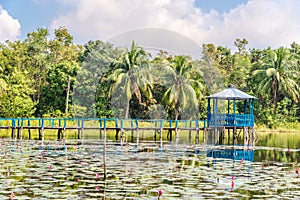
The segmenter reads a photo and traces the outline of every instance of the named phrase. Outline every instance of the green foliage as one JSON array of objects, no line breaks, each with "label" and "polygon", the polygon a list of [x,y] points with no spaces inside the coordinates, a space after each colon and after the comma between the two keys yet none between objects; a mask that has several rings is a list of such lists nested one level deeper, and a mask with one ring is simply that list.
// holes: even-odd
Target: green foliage
[{"label": "green foliage", "polygon": [[[68,116],[85,117],[122,117],[143,118],[170,118],[175,119],[206,118],[207,96],[220,90],[230,84],[258,98],[255,102],[255,117],[256,123],[266,125],[271,128],[281,127],[288,123],[298,123],[299,119],[300,78],[300,45],[294,42],[290,48],[266,49],[247,49],[248,41],[244,39],[235,39],[234,44],[236,51],[225,47],[212,44],[203,44],[202,56],[198,61],[183,55],[172,56],[161,50],[152,60],[149,53],[133,42],[130,49],[115,48],[112,44],[100,41],[90,41],[83,46],[74,44],[73,37],[64,26],[54,30],[54,39],[48,39],[49,31],[43,28],[39,28],[35,31],[28,34],[24,41],[8,41],[0,45],[0,117],[22,117],[37,116],[60,117]],[[238,111],[243,109],[243,105],[238,104]]]},{"label": "green foliage", "polygon": [[108,77],[108,81],[110,82],[109,91],[109,95],[112,99],[113,108],[115,112],[115,116],[121,117],[128,118],[129,112],[130,101],[134,95],[138,101],[141,105],[143,104],[142,99],[142,92],[148,96],[146,97],[152,98],[152,93],[151,88],[153,81],[149,63],[148,58],[149,54],[141,47],[132,42],[131,50],[126,50],[119,58],[112,63],[113,71]]},{"label": "green foliage", "polygon": [[254,89],[260,94],[267,94],[273,97],[273,102],[274,116],[277,112],[277,103],[281,100],[280,96],[289,96],[293,101],[298,102],[300,94],[300,89],[297,80],[300,74],[299,67],[295,58],[294,54],[291,53],[289,49],[281,48],[274,50],[269,49],[265,51],[264,55],[258,62],[254,63],[256,68],[253,72],[253,76],[258,82],[257,87]]},{"label": "green foliage", "polygon": [[[164,68],[161,72],[161,75],[159,76],[161,83],[166,89],[162,98],[163,103],[166,104],[167,112],[171,118],[179,119],[179,117],[183,119],[198,118],[198,113],[196,112],[199,108],[198,100],[197,96],[201,96],[201,89],[204,88],[201,77],[199,69],[194,66],[189,57],[181,56],[176,56],[170,60],[169,65],[164,66]],[[175,115],[171,116],[173,112]]]},{"label": "green foliage", "polygon": [[112,71],[111,63],[120,56],[121,52],[118,48],[114,48],[112,44],[103,42],[98,40],[99,41],[90,41],[84,45],[84,52],[80,58],[80,63],[81,67],[76,77],[76,82],[74,88],[74,97],[73,99],[75,104],[86,108],[86,112],[84,116],[92,117],[97,116],[110,116],[111,112],[109,108],[109,99],[108,95],[109,82],[106,80],[108,76]]},{"label": "green foliage", "polygon": [[19,41],[12,43],[8,41],[5,45],[1,45],[0,54],[1,67],[0,76],[1,87],[0,94],[0,117],[25,117],[30,116],[34,113],[35,109],[35,104],[31,97],[34,92],[34,88],[31,88],[32,84],[32,80],[28,77],[29,71],[27,71],[27,49],[25,45]]},{"label": "green foliage", "polygon": [[51,66],[46,79],[48,84],[42,88],[42,97],[39,106],[40,113],[56,113],[60,116],[65,112],[66,100],[67,91],[68,77],[70,77],[70,82],[71,88],[74,83],[76,74],[79,68],[78,63],[73,61],[61,61],[60,63],[54,64]]}]

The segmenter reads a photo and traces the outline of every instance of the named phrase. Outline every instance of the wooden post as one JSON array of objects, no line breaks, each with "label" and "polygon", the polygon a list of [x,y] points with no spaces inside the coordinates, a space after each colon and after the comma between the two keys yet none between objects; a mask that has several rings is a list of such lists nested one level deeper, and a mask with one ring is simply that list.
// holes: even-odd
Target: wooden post
[{"label": "wooden post", "polygon": [[251,136],[249,136],[252,142],[253,140],[254,142],[254,128],[252,127],[251,126],[250,131],[249,135]]},{"label": "wooden post", "polygon": [[206,144],[207,130],[208,129],[207,125],[208,121],[206,120],[204,120],[204,124],[203,137],[204,144]]},{"label": "wooden post", "polygon": [[245,146],[248,140],[248,132],[247,127],[243,127],[243,138],[244,144]]},{"label": "wooden post", "polygon": [[171,142],[172,140],[172,120],[170,120],[169,123],[170,127],[169,132],[170,136],[169,134],[170,140]]},{"label": "wooden post", "polygon": [[15,138],[20,139],[20,118],[18,118],[17,121],[18,122],[17,125],[17,137]]},{"label": "wooden post", "polygon": [[118,135],[119,131],[118,124],[118,119],[115,119],[115,124],[116,130],[115,139],[118,140]]},{"label": "wooden post", "polygon": [[204,143],[203,141],[204,145],[206,145],[206,137],[207,129],[208,128],[204,127],[203,134],[203,139]]},{"label": "wooden post", "polygon": [[64,118],[64,123],[63,136],[64,145],[65,145],[66,135],[66,129],[67,125],[66,122],[66,118]]},{"label": "wooden post", "polygon": [[105,181],[107,176],[107,172],[106,157],[106,142],[107,138],[106,129],[106,119],[104,119],[104,138],[103,153],[103,157],[104,173],[104,179]]},{"label": "wooden post", "polygon": [[179,139],[178,126],[178,120],[175,121],[175,126],[176,140],[176,144],[177,144]]},{"label": "wooden post", "polygon": [[161,153],[162,151],[163,146],[162,148],[163,143],[162,140],[162,136],[163,128],[162,121],[160,121],[160,143]]},{"label": "wooden post", "polygon": [[13,139],[15,139],[16,131],[16,123],[14,117],[12,120],[12,135],[11,135]]},{"label": "wooden post", "polygon": [[138,151],[139,139],[139,132],[138,125],[139,127],[138,122],[138,121],[136,118],[135,122],[136,120],[136,132],[137,142],[136,143],[137,147],[136,147]]},{"label": "wooden post", "polygon": [[124,123],[123,119],[121,119],[121,128],[120,141],[121,146],[123,146],[124,140],[124,131],[123,127]]},{"label": "wooden post", "polygon": [[157,125],[157,121],[153,122],[155,123],[154,134],[154,141],[156,141],[156,131]]},{"label": "wooden post", "polygon": [[[255,140],[258,139],[253,135],[255,134],[255,130],[253,126],[251,128],[250,126],[250,130],[253,140],[252,138],[251,142],[254,148],[255,144]],[[257,135],[256,134],[256,136],[257,136]]]},{"label": "wooden post", "polygon": [[227,129],[228,133],[228,145],[230,145],[230,128]]},{"label": "wooden post", "polygon": [[24,121],[22,117],[21,122],[20,134],[20,138],[22,141],[22,135],[24,123]]},{"label": "wooden post", "polygon": [[84,119],[82,119],[81,124],[81,136],[82,146],[84,143]]},{"label": "wooden post", "polygon": [[38,131],[39,136],[39,140],[42,140],[41,128],[39,128]]},{"label": "wooden post", "polygon": [[41,128],[42,134],[41,132],[42,136],[42,146],[44,142],[44,118],[42,118],[42,128],[41,126],[42,130]]},{"label": "wooden post", "polygon": [[195,138],[196,142],[195,140],[196,146],[199,142],[199,122],[200,121],[196,120],[196,140]]},{"label": "wooden post", "polygon": [[220,139],[218,140],[220,140],[220,144],[224,145],[222,144],[224,144],[225,134],[225,127],[226,126],[222,127],[220,131],[221,131],[220,135]]},{"label": "wooden post", "polygon": [[30,119],[28,119],[28,137],[30,141],[31,137],[31,132],[30,125],[31,127],[30,123]]},{"label": "wooden post", "polygon": [[234,144],[233,142],[234,145],[237,144],[237,129],[235,125],[233,128],[233,132]]},{"label": "wooden post", "polygon": [[61,128],[58,128],[58,132],[57,137],[58,140],[61,140],[61,130],[62,132]]},{"label": "wooden post", "polygon": [[78,133],[78,137],[77,135],[78,140],[81,139],[81,122],[79,118],[78,120],[78,129],[77,127]]},{"label": "wooden post", "polygon": [[134,123],[132,119],[131,121],[131,142],[133,142],[134,138]]},{"label": "wooden post", "polygon": [[102,119],[100,119],[99,121],[100,125],[99,123],[100,129],[99,128],[100,131],[100,136],[99,136],[101,141],[102,137]]},{"label": "wooden post", "polygon": [[192,137],[192,133],[191,129],[192,125],[192,121],[190,121],[189,124],[189,129],[190,127],[189,134],[189,143],[191,143]]}]

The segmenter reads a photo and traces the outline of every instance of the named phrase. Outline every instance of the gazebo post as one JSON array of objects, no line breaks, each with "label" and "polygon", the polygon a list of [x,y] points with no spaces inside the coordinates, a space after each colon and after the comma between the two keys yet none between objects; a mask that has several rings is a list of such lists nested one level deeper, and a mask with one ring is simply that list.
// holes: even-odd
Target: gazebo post
[{"label": "gazebo post", "polygon": [[227,100],[227,108],[228,112],[226,113],[230,114],[230,100]]},{"label": "gazebo post", "polygon": [[247,108],[247,100],[244,100],[244,114],[246,114]]},{"label": "gazebo post", "polygon": [[210,98],[208,98],[208,107],[207,107],[208,121],[212,120],[211,119],[211,109],[210,102]]},{"label": "gazebo post", "polygon": [[237,137],[236,121],[236,99],[232,100],[234,101],[234,113],[233,128],[233,133],[235,142],[233,143],[236,143]]}]

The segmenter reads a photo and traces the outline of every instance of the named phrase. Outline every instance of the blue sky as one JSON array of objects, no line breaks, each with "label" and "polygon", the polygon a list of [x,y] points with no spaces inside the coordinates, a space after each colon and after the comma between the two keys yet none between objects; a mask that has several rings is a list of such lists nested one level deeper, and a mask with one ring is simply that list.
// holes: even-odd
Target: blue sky
[{"label": "blue sky", "polygon": [[201,8],[202,9],[206,12],[208,12],[213,9],[220,12],[228,12],[232,9],[236,7],[236,6],[240,4],[244,4],[248,2],[248,0],[196,0],[195,3],[196,6]]},{"label": "blue sky", "polygon": [[199,44],[206,43],[212,43],[231,47],[236,38],[246,38],[249,42],[249,47],[265,48],[269,46],[274,47],[287,46],[294,41],[299,43],[300,31],[300,27],[297,20],[300,16],[298,10],[300,6],[300,1],[296,0],[181,0],[107,0],[0,0],[0,31],[0,41],[19,39],[24,39],[27,33],[35,30],[39,27],[43,27],[48,28],[51,32],[60,26],[65,26],[71,33],[74,37],[77,43],[84,43],[90,40],[106,40],[119,34],[127,31],[144,28],[162,28],[174,31],[184,35],[190,38]]}]

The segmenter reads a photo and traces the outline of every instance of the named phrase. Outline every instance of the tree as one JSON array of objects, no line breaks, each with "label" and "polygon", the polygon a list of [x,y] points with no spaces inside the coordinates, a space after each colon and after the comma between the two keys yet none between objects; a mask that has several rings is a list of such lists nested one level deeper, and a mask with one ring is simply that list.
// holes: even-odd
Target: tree
[{"label": "tree", "polygon": [[[61,28],[55,30],[55,38],[48,42],[49,52],[48,58],[50,63],[47,70],[46,75],[46,84],[42,88],[42,95],[41,99],[38,103],[37,107],[38,109],[36,115],[63,115],[61,114],[67,115],[69,110],[65,110],[71,102],[73,97],[72,92],[73,87],[79,67],[79,57],[82,53],[82,49],[80,45],[73,44],[73,37],[69,33],[67,29],[63,27],[59,27]],[[70,87],[67,85],[70,79]],[[67,103],[66,100],[70,100]],[[68,98],[68,93],[69,95],[70,98]]]},{"label": "tree", "polygon": [[35,91],[33,95],[33,101],[39,103],[41,95],[42,87],[46,85],[46,76],[48,72],[49,68],[49,53],[47,36],[49,35],[49,31],[46,29],[42,28],[38,28],[37,31],[32,32],[27,34],[27,38],[24,41],[24,43],[27,47],[27,56],[31,59],[28,59],[28,70],[30,71],[29,76],[33,81],[34,79],[32,87]]},{"label": "tree", "polygon": [[[52,64],[46,78],[48,85],[43,87],[42,92],[43,95],[41,101],[43,103],[39,111],[44,114],[52,114],[57,113],[55,114],[61,115],[65,113],[67,93],[68,83],[68,79],[70,79],[70,88],[74,85],[75,80],[77,71],[78,71],[79,67],[78,63],[74,61],[73,62],[69,61],[62,61],[53,65]],[[72,93],[69,94],[72,96]]]},{"label": "tree", "polygon": [[198,99],[197,97],[196,88],[200,89],[200,90],[204,88],[204,86],[200,78],[201,78],[200,71],[194,67],[189,57],[183,56],[176,56],[171,61],[169,66],[165,66],[164,70],[160,77],[163,85],[166,89],[163,96],[163,100],[168,107],[168,111],[175,111],[175,121],[181,116],[181,118],[190,118],[194,117],[198,117]]},{"label": "tree", "polygon": [[29,73],[27,63],[28,58],[26,53],[27,51],[26,45],[19,41],[11,42],[7,41],[5,45],[0,45],[0,80],[1,84],[0,91],[0,117],[27,117],[32,116],[35,110],[34,105],[36,104],[32,101],[31,97],[34,92],[35,91],[31,88],[32,84],[32,80],[28,76]]},{"label": "tree", "polygon": [[125,106],[124,117],[128,119],[129,111],[129,103],[134,94],[140,104],[142,104],[142,96],[141,92],[145,92],[149,98],[152,96],[151,86],[152,80],[152,76],[150,72],[150,65],[148,59],[149,54],[141,47],[132,42],[131,49],[123,53],[118,60],[116,60],[112,63],[113,71],[108,77],[109,82],[110,80],[109,96],[115,99],[111,100],[120,103],[121,107]]},{"label": "tree", "polygon": [[296,102],[298,102],[300,93],[299,86],[297,83],[297,79],[300,75],[299,68],[295,55],[291,53],[288,49],[282,47],[275,50],[268,49],[265,54],[259,62],[255,63],[255,64],[258,69],[252,72],[255,78],[259,79],[257,90],[260,94],[268,94],[273,96],[273,112],[276,116],[277,107],[277,103],[279,99],[279,94],[286,94],[292,98]]},{"label": "tree", "polygon": [[111,73],[111,63],[115,60],[121,55],[121,51],[117,48],[115,48],[112,44],[104,42],[98,40],[96,41],[90,41],[84,45],[84,52],[80,59],[81,67],[76,77],[77,81],[74,90],[74,105],[85,107],[86,111],[85,116],[92,117],[96,115],[100,117],[109,116],[111,113],[110,109],[109,109],[108,88],[107,76]]}]

